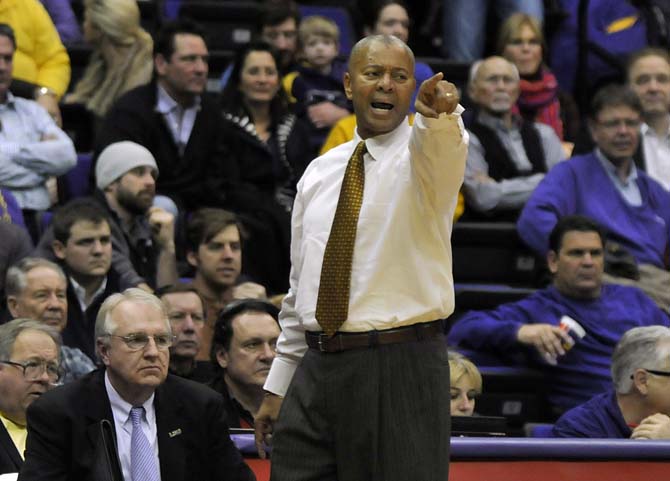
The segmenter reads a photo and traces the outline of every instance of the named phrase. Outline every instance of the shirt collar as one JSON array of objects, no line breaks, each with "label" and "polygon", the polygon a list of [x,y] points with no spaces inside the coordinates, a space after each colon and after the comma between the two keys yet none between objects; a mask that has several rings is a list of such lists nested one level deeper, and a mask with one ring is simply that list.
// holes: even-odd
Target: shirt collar
[{"label": "shirt collar", "polygon": [[7,91],[6,96],[6,101],[2,104],[0,104],[8,107],[14,107],[16,101],[16,97],[10,92],[12,91]]},{"label": "shirt collar", "polygon": [[[112,411],[116,420],[120,421],[125,429],[131,429],[130,413],[131,409],[135,407],[122,398],[109,379],[109,376],[106,370],[104,376],[106,389]],[[141,405],[145,409],[147,424],[155,423],[155,413],[154,404],[155,392]]]},{"label": "shirt collar", "polygon": [[[645,122],[641,122],[643,123],[640,126],[640,132],[643,137],[646,136],[657,136],[655,131]],[[670,137],[670,125],[666,133],[666,137]]]},{"label": "shirt collar", "polygon": [[[156,111],[164,115],[176,110],[182,108],[167,92],[160,84],[157,84],[157,98]],[[186,111],[191,110],[200,110],[201,98],[200,95],[196,96],[194,104],[190,107],[182,110]]]},{"label": "shirt collar", "polygon": [[81,306],[85,307],[83,311],[101,294],[105,291],[107,284],[107,276],[104,277],[102,282],[97,290],[95,291],[88,304],[85,302],[86,296],[86,289],[77,282],[76,281],[73,276],[69,276],[70,281],[73,287],[74,292]]},{"label": "shirt collar", "polygon": [[636,180],[638,178],[638,174],[637,169],[635,163],[631,161],[631,166],[630,171],[626,179],[623,182],[618,175],[616,168],[606,157],[599,148],[595,148],[595,154],[599,161],[610,177],[615,179],[619,182],[625,185]]},{"label": "shirt collar", "polygon": [[[405,141],[409,137],[411,130],[407,117],[393,131],[372,137],[365,140],[367,150],[373,160],[384,158],[384,154],[386,151],[395,149],[397,145]],[[358,132],[358,127],[356,129],[354,138],[356,145],[362,140]]]}]

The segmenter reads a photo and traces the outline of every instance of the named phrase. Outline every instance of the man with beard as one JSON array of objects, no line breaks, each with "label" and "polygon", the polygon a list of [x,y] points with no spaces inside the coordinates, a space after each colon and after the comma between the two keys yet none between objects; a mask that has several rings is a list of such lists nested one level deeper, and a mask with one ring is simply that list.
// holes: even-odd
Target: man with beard
[{"label": "man with beard", "polygon": [[[92,200],[100,204],[106,211],[111,232],[112,248],[112,265],[120,277],[120,288],[139,287],[149,291],[157,287],[175,283],[177,276],[174,237],[174,216],[161,208],[153,206],[158,170],[154,156],[144,147],[131,141],[122,141],[110,145],[100,154],[95,171],[97,189]],[[51,250],[54,239],[52,228],[45,232],[36,251],[41,257],[53,258]]]},{"label": "man with beard", "polygon": [[466,197],[466,206],[480,214],[494,214],[497,219],[506,214],[515,218],[534,189],[552,167],[564,158],[564,153],[559,139],[551,128],[541,124],[524,120],[513,110],[519,94],[519,73],[515,66],[504,58],[495,56],[473,64],[467,91],[479,110],[475,118],[468,126],[470,139],[464,184]]}]

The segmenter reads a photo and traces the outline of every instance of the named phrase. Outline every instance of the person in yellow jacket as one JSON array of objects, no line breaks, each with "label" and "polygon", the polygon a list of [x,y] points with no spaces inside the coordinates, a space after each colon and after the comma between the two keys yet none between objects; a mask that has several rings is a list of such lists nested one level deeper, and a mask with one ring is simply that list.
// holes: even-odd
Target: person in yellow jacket
[{"label": "person in yellow jacket", "polygon": [[66,50],[51,19],[42,4],[37,0],[0,0],[0,23],[6,23],[13,28],[16,40],[16,51],[14,57],[14,71],[13,78],[32,85],[34,99],[39,103],[58,121],[60,117],[58,106],[58,101],[67,90],[70,80],[70,60]]},{"label": "person in yellow jacket", "polygon": [[[320,151],[321,156],[329,150],[354,138],[354,133],[356,126],[356,119],[354,114],[351,114],[340,119],[331,129]],[[464,199],[463,195],[460,191],[458,194],[458,202],[454,214],[454,222],[464,213]],[[414,120],[414,113],[410,113],[407,118],[409,124],[412,125]]]}]

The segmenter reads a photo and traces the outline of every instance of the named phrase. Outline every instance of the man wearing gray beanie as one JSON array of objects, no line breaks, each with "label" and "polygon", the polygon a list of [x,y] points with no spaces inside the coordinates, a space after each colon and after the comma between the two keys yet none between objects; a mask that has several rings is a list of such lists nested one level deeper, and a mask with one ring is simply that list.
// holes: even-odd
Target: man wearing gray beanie
[{"label": "man wearing gray beanie", "polygon": [[[156,195],[157,163],[150,151],[141,145],[126,140],[108,145],[101,153],[95,167],[95,184],[97,188],[91,200],[99,204],[108,212],[113,251],[112,265],[120,277],[121,288],[138,287],[150,290],[176,282],[177,277],[174,236],[174,215],[163,209],[153,205]],[[54,234],[50,228],[44,234],[36,251],[41,257],[52,258],[51,246]]]}]

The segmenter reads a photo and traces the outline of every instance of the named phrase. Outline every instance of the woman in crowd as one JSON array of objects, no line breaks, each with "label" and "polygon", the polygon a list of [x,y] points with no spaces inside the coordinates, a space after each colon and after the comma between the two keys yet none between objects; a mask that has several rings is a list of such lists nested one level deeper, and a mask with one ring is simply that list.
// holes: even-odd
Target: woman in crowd
[{"label": "woman in crowd", "polygon": [[449,352],[451,407],[451,416],[472,416],[474,412],[476,397],[482,393],[482,377],[476,366],[468,359],[462,355],[456,352]]},{"label": "woman in crowd", "polygon": [[281,87],[278,67],[278,57],[268,43],[254,42],[241,49],[237,54],[229,81],[222,93],[221,102],[224,120],[221,138],[231,157],[237,164],[239,177],[232,201],[234,208],[247,216],[247,224],[252,238],[245,245],[245,260],[266,265],[246,265],[245,270],[251,274],[273,294],[287,291],[288,286],[290,233],[290,217],[297,183],[308,164],[317,155],[306,147],[308,140],[308,127],[290,112],[284,91]]},{"label": "woman in crowd", "polygon": [[85,0],[84,20],[83,24],[84,40],[93,46],[93,51],[83,76],[74,89],[73,93],[66,96],[65,103],[81,103],[100,120],[116,99],[130,89],[149,82],[153,69],[153,61],[152,56],[153,42],[150,35],[140,26],[140,13],[136,0]]},{"label": "woman in crowd", "polygon": [[503,56],[516,65],[521,78],[520,87],[520,95],[516,106],[519,112],[524,118],[546,124],[552,127],[562,141],[574,142],[579,130],[579,118],[574,100],[567,94],[559,91],[558,83],[555,76],[543,62],[543,53],[545,49],[545,43],[540,23],[535,17],[522,13],[516,13],[507,18],[500,28],[497,46],[498,54]]}]

